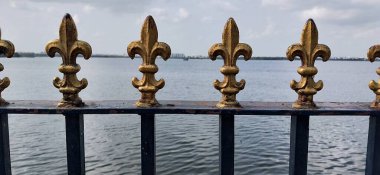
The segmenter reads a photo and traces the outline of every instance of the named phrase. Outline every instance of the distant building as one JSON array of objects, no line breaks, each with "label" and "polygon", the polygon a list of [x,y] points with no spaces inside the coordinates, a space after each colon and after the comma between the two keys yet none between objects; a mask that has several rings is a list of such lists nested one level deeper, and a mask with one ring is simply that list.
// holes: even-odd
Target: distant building
[{"label": "distant building", "polygon": [[186,57],[185,54],[181,53],[172,53],[171,56],[173,58],[182,58]]}]

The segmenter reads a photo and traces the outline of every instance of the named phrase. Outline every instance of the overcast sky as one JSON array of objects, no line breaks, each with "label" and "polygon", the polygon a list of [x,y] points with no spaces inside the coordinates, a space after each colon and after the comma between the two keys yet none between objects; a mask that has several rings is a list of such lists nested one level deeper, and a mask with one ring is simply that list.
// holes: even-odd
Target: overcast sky
[{"label": "overcast sky", "polygon": [[156,0],[74,0],[0,0],[0,26],[2,30],[2,38],[13,42],[17,51],[41,52],[49,40],[57,38],[60,21],[65,13],[71,13],[77,25],[80,40],[88,41],[93,49],[93,53],[118,54],[125,54],[127,45],[132,41],[139,39],[142,23],[147,15],[152,15],[156,22],[159,34],[159,40],[169,44],[173,53],[183,53],[187,55],[207,55],[208,49],[213,43],[221,42],[222,31],[225,23],[230,16],[234,18],[240,30],[240,41],[249,44],[253,49],[253,56],[285,56],[287,47],[291,44],[299,42],[302,29],[304,24],[308,18],[313,18],[319,30],[319,42],[328,45],[332,52],[332,56],[346,56],[365,57],[369,47],[380,42],[380,0],[330,0],[326,1],[316,0]]}]

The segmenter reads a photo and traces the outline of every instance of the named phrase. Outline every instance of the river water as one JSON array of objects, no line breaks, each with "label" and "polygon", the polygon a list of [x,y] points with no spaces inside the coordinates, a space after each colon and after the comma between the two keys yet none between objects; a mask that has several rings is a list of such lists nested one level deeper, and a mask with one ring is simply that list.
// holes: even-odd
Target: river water
[{"label": "river water", "polygon": [[[192,115],[156,115],[156,135],[157,173],[165,175],[180,174],[194,174],[201,175],[218,174],[218,116]],[[310,122],[308,174],[364,174],[368,126],[368,116],[312,116]],[[39,175],[66,174],[66,163],[64,119],[61,115],[10,115],[9,119],[12,172],[16,174]],[[85,115],[84,121],[85,129],[86,174],[140,174],[140,121],[138,115]],[[235,116],[235,174],[288,174],[290,117],[284,116]],[[223,61],[170,59],[165,62],[158,58],[157,63],[160,69],[156,75],[157,79],[165,78],[166,86],[157,93],[157,100],[219,100],[221,94],[211,85],[215,78],[222,80],[223,76],[219,71]],[[79,78],[87,77],[90,85],[79,94],[83,100],[137,100],[141,94],[130,84],[133,76],[141,77],[141,73],[137,71],[141,59],[113,58],[93,58],[88,61],[78,57],[78,62],[83,69],[77,74]],[[8,76],[11,80],[11,85],[3,93],[3,97],[8,100],[59,100],[62,96],[52,84],[53,76],[63,77],[58,68],[61,58],[14,58],[1,60],[5,68],[0,77]],[[247,82],[244,90],[237,95],[239,101],[294,101],[298,96],[289,86],[291,79],[300,80],[296,70],[300,63],[299,61],[246,61],[238,60],[240,71],[236,79],[244,78]],[[375,98],[373,92],[368,89],[368,81],[379,78],[375,73],[378,63],[348,61],[316,61],[319,72],[314,80],[324,80],[324,87],[315,97],[315,101],[357,101],[370,102]]]}]

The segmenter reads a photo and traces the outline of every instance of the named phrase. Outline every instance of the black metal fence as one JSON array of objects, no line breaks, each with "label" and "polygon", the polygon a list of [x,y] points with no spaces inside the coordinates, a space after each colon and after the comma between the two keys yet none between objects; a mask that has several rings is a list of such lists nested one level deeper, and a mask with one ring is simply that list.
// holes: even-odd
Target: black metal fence
[{"label": "black metal fence", "polygon": [[293,109],[291,102],[241,102],[243,108],[237,108],[221,109],[214,107],[217,102],[209,101],[160,101],[162,105],[158,107],[146,108],[139,108],[134,105],[135,101],[86,101],[86,106],[78,108],[56,108],[57,101],[10,101],[10,105],[4,107],[0,107],[0,118],[1,122],[0,129],[0,174],[11,175],[11,163],[9,141],[8,118],[8,114],[62,114],[65,118],[66,128],[67,167],[69,175],[85,174],[85,158],[83,118],[85,114],[125,114],[126,118],[130,114],[139,114],[141,117],[141,174],[146,175],[150,175],[155,174],[155,114],[193,114],[200,115],[204,114],[219,115],[219,150],[220,162],[219,166],[221,175],[229,175],[234,174],[234,115],[261,115],[266,116],[270,115],[291,116],[290,141],[289,166],[289,175],[302,175],[307,174],[307,168],[309,129],[309,122],[310,116],[324,115],[325,116],[339,115],[362,116],[369,116],[369,127],[366,166],[366,175],[380,175],[380,110],[373,109],[369,107],[369,103],[358,102],[352,103],[343,103],[325,102],[317,103],[320,108],[312,109]]}]

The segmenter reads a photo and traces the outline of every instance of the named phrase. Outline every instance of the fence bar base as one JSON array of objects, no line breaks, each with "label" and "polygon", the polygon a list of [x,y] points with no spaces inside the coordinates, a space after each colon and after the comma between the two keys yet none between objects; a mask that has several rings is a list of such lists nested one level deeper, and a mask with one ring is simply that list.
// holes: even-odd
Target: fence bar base
[{"label": "fence bar base", "polygon": [[219,156],[220,162],[219,167],[220,171],[220,175],[233,175],[234,173],[234,115],[230,114],[221,114],[219,117],[219,148]]},{"label": "fence bar base", "polygon": [[306,115],[292,115],[291,117],[290,140],[289,173],[291,175],[306,175],[307,173],[308,150],[309,130],[309,120],[310,116]]},{"label": "fence bar base", "polygon": [[142,175],[155,175],[156,171],[155,156],[155,115],[153,114],[140,114],[141,118],[141,167]]},{"label": "fence bar base", "polygon": [[368,175],[376,175],[380,174],[380,115],[370,115],[369,125],[368,138],[367,153],[365,174]]},{"label": "fence bar base", "polygon": [[11,167],[10,154],[9,137],[8,118],[8,114],[4,113],[3,113],[1,114],[0,115],[0,174],[3,175],[11,175]]},{"label": "fence bar base", "polygon": [[66,127],[66,139],[67,159],[68,175],[84,175],[85,173],[85,163],[84,142],[84,133],[83,118],[83,114],[63,114],[65,115]]}]

